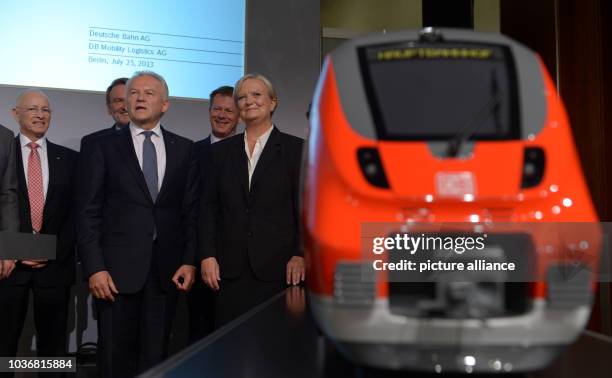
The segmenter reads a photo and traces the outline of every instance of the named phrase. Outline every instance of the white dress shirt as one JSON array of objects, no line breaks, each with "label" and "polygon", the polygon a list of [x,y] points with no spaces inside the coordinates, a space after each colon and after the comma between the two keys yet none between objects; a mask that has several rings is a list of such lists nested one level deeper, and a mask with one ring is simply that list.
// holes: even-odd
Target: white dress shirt
[{"label": "white dress shirt", "polygon": [[[46,137],[43,137],[34,142],[40,146],[37,150],[40,158],[41,164],[44,196],[45,200],[47,195],[49,183],[49,170],[48,157]],[[19,134],[19,137],[21,148],[22,159],[24,171],[24,175],[26,180],[26,184],[28,184],[28,173],[29,157],[32,149],[28,146],[32,141],[27,137],[22,134]]]},{"label": "white dress shirt", "polygon": [[248,160],[249,185],[249,189],[250,188],[252,176],[255,169],[257,165],[259,159],[268,140],[274,126],[272,126],[263,134],[257,139],[253,151],[252,156],[250,153],[247,136],[247,131],[245,130],[244,134],[244,138],[245,150]]},{"label": "white dress shirt", "polygon": [[[166,152],[163,138],[163,134],[161,130],[160,123],[158,123],[154,128],[150,130],[154,133],[151,137],[151,141],[155,147],[157,160],[158,180],[158,192],[161,188],[166,168]],[[139,164],[142,170],[143,164],[143,146],[145,138],[144,131],[147,131],[131,123],[129,126],[134,147]]]}]

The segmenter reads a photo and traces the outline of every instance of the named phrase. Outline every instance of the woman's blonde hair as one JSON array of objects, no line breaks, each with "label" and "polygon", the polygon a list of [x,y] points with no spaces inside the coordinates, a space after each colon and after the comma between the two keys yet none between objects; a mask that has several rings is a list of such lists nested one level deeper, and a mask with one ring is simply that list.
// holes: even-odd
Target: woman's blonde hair
[{"label": "woman's blonde hair", "polygon": [[272,115],[278,107],[278,99],[276,91],[270,80],[264,76],[260,74],[256,73],[247,74],[240,78],[236,83],[234,87],[234,101],[238,104],[238,93],[241,89],[245,82],[250,79],[256,79],[262,82],[266,88],[268,92],[269,97],[277,103],[274,109],[271,113]]}]

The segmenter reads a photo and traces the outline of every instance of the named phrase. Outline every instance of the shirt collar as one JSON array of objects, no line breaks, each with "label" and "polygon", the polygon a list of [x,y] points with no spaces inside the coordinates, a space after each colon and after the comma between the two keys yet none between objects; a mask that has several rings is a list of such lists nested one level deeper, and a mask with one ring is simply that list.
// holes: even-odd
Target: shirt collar
[{"label": "shirt collar", "polygon": [[[130,122],[129,127],[132,137],[142,134],[145,130],[138,126]],[[152,129],[148,131],[152,131],[156,136],[160,137],[162,132],[160,122],[158,122],[156,126]]]},{"label": "shirt collar", "polygon": [[[32,142],[29,138],[24,135],[20,133],[20,135],[19,133],[20,144],[22,148],[27,146],[28,144]],[[41,137],[43,138],[38,139],[35,143],[39,145],[43,149],[46,145],[46,136]]]},{"label": "shirt collar", "polygon": [[[275,126],[273,124],[269,129],[258,138],[257,141],[258,142],[263,146],[265,146],[271,134],[271,133]],[[247,131],[245,128],[244,135],[244,139],[246,145],[247,143]]]},{"label": "shirt collar", "polygon": [[219,138],[215,136],[215,135],[211,133],[210,136],[210,141],[212,145],[214,143],[222,140],[222,138]]},{"label": "shirt collar", "polygon": [[225,139],[229,138],[235,135],[235,129],[234,132],[231,134],[223,138],[216,137],[213,133],[210,134],[210,138],[211,144],[214,143],[218,142]]}]

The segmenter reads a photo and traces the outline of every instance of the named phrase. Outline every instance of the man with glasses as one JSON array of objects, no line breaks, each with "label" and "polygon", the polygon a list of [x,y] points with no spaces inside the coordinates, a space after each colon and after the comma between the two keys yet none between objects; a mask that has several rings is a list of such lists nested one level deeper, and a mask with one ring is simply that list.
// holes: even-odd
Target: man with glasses
[{"label": "man with glasses", "polygon": [[67,324],[70,287],[75,279],[75,239],[72,209],[74,176],[77,158],[77,152],[51,142],[45,137],[51,122],[51,110],[47,96],[39,90],[29,89],[20,94],[12,111],[14,118],[19,125],[20,132],[13,142],[17,152],[16,165],[18,186],[19,232],[57,235],[56,260],[19,260],[10,274],[0,281],[0,323],[3,327],[0,339],[0,356],[16,356],[18,343],[27,312],[30,291],[33,295],[34,320],[37,334],[36,347],[38,357],[66,357]]}]

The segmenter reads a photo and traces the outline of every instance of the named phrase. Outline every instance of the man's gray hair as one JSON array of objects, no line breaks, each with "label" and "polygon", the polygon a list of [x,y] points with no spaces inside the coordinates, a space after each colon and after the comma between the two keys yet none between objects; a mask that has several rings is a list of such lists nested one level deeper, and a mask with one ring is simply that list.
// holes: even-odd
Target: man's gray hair
[{"label": "man's gray hair", "polygon": [[133,74],[131,78],[127,81],[126,86],[129,95],[129,89],[130,91],[132,81],[136,78],[144,76],[148,76],[152,77],[161,83],[163,90],[162,97],[165,101],[169,96],[169,91],[168,86],[164,78],[159,74],[155,72],[151,71],[138,71]]}]

